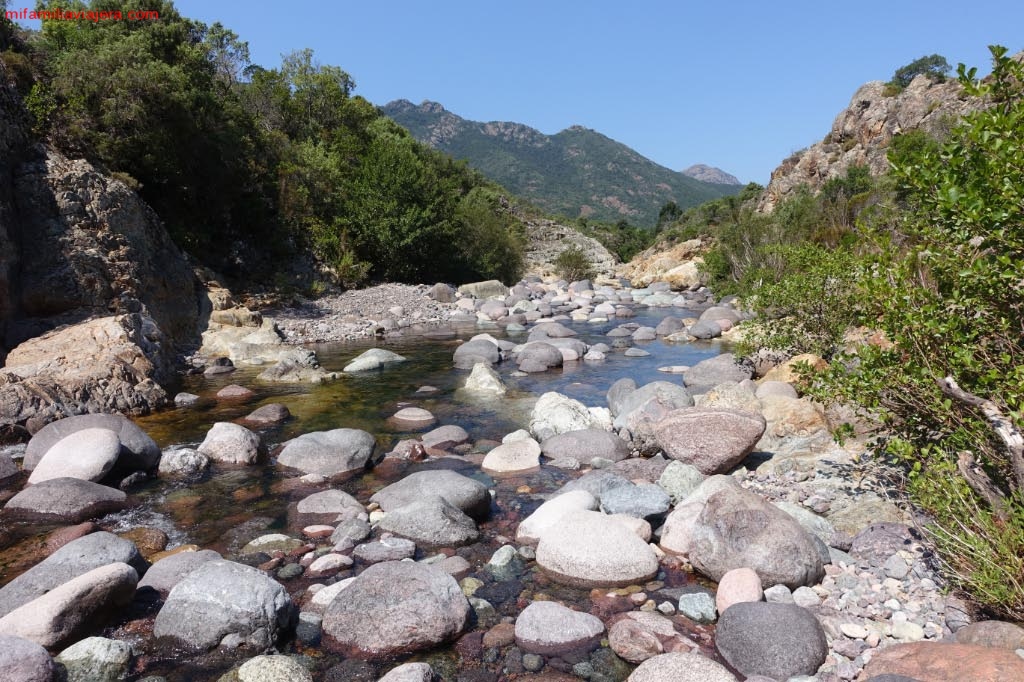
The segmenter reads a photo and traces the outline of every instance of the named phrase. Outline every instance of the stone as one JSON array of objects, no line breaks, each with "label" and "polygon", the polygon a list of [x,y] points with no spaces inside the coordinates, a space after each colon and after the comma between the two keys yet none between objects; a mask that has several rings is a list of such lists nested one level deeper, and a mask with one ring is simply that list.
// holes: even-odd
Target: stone
[{"label": "stone", "polygon": [[116,432],[103,428],[87,428],[75,432],[54,444],[44,455],[36,465],[28,479],[29,485],[52,479],[65,477],[97,482],[103,478],[115,465],[121,449],[121,445]]},{"label": "stone", "polygon": [[190,649],[207,650],[220,646],[231,648],[246,646],[263,651],[273,646],[279,637],[294,627],[297,613],[288,594],[280,584],[257,569],[230,561],[214,560],[204,563],[188,574],[172,588],[154,623],[153,635],[158,638],[167,637]]},{"label": "stone", "polygon": [[420,662],[414,663],[404,663],[392,669],[377,682],[432,682],[434,677],[432,668],[429,664]]},{"label": "stone", "polygon": [[209,467],[210,459],[205,455],[192,448],[181,447],[166,450],[162,455],[158,468],[160,475],[171,477],[190,477],[199,475]]},{"label": "stone", "polygon": [[666,466],[658,479],[657,484],[669,494],[672,504],[677,504],[687,497],[700,486],[705,477],[695,466],[674,460]]},{"label": "stone", "polygon": [[625,400],[629,395],[637,390],[636,382],[632,378],[624,377],[614,382],[606,393],[606,401],[613,417],[619,415]]},{"label": "stone", "polygon": [[78,576],[35,599],[9,612],[0,619],[0,634],[12,635],[33,641],[46,648],[59,648],[80,637],[130,602],[135,592],[138,576],[136,570],[127,564],[118,562],[105,565]]},{"label": "stone", "polygon": [[781,396],[795,399],[799,397],[797,392],[792,384],[784,381],[767,380],[761,381],[757,388],[755,395],[759,398],[763,398],[771,396]]},{"label": "stone", "polygon": [[427,294],[432,300],[443,303],[452,303],[455,299],[455,288],[447,284],[439,282],[432,286],[429,290]]},{"label": "stone", "polygon": [[420,439],[424,447],[428,449],[447,450],[470,442],[470,436],[462,427],[455,425],[444,425],[422,435]]},{"label": "stone", "polygon": [[724,353],[693,365],[683,376],[685,386],[695,388],[699,390],[713,387],[727,381],[741,382],[746,379],[753,378],[753,366],[740,362],[732,353]]},{"label": "stone", "polygon": [[240,555],[263,553],[269,554],[273,552],[282,552],[289,553],[304,546],[303,541],[285,534],[279,533],[270,533],[256,537],[244,545],[239,551]]},{"label": "stone", "polygon": [[863,675],[867,678],[884,675],[899,675],[929,682],[959,682],[967,680],[974,682],[1001,682],[1024,679],[1024,660],[1012,651],[997,647],[987,647],[957,643],[916,642],[895,645],[876,651],[864,669]]},{"label": "stone", "polygon": [[518,616],[515,623],[515,632],[516,644],[522,651],[550,656],[577,651],[588,651],[596,648],[605,629],[601,620],[590,614],[576,611],[555,602],[547,601],[533,601]]},{"label": "stone", "polygon": [[589,461],[595,457],[599,457],[615,462],[628,458],[631,453],[626,442],[615,434],[605,430],[596,428],[589,428],[580,430],[562,433],[546,439],[541,443],[541,452],[550,459],[572,458],[582,461]]},{"label": "stone", "polygon": [[[804,585],[816,585],[824,574],[820,554],[810,535],[785,513],[770,504],[758,495],[735,486],[722,488],[709,496],[690,526],[689,560],[698,571],[718,582],[730,569],[748,567],[758,572],[762,585],[784,584],[791,589]],[[684,505],[679,505],[673,513],[677,514]],[[684,509],[683,513],[693,513]]]},{"label": "stone", "polygon": [[[729,571],[724,574],[719,582],[715,597],[716,610],[720,614],[734,604],[744,602],[760,602],[765,596],[762,587],[761,580],[755,571],[746,567],[741,567]],[[780,586],[784,589],[789,590],[784,586]]]},{"label": "stone", "polygon": [[832,542],[837,532],[834,526],[827,520],[802,506],[783,500],[776,500],[772,504],[786,513],[795,520],[809,533],[817,537],[827,544]]},{"label": "stone", "polygon": [[243,426],[228,422],[216,422],[208,432],[204,440],[196,450],[214,461],[233,464],[254,464],[258,458],[262,444],[259,436]]},{"label": "stone", "polygon": [[496,395],[502,395],[507,391],[498,374],[491,368],[489,363],[477,362],[472,365],[472,370],[464,385],[465,390],[481,393],[488,393]]},{"label": "stone", "polygon": [[745,676],[760,675],[781,680],[800,675],[814,675],[825,660],[829,650],[824,631],[815,616],[805,609],[793,604],[778,604],[759,602],[741,602],[733,605],[720,615],[716,628],[715,647],[729,665]]},{"label": "stone", "polygon": [[1014,623],[990,620],[969,624],[955,632],[955,642],[962,644],[995,647],[1011,650],[1024,649],[1024,628]]},{"label": "stone", "polygon": [[819,356],[808,353],[798,355],[767,371],[762,379],[765,381],[780,381],[794,384],[799,381],[799,374],[796,369],[797,365],[804,363],[810,366],[812,370],[821,371],[828,368],[828,363]]},{"label": "stone", "polygon": [[914,544],[922,539],[917,531],[904,524],[887,522],[870,524],[861,529],[853,538],[849,552],[855,559],[870,561],[881,563],[897,552],[911,549]]},{"label": "stone", "polygon": [[540,465],[541,446],[532,438],[516,440],[502,444],[488,452],[481,464],[481,468],[488,473],[500,474],[517,473],[536,470]]},{"label": "stone", "polygon": [[379,504],[380,508],[386,512],[393,510],[432,494],[440,496],[475,520],[484,520],[490,513],[491,498],[486,486],[477,481],[452,471],[444,470],[428,470],[411,474],[398,481],[387,486],[371,496],[370,500]]},{"label": "stone", "polygon": [[654,576],[658,569],[658,560],[652,549],[641,539],[624,525],[609,516],[593,511],[578,510],[567,512],[557,525],[548,529],[541,535],[536,554],[537,564],[556,581],[579,587],[620,586],[644,582]]},{"label": "stone", "polygon": [[260,426],[283,424],[291,418],[291,414],[288,408],[284,405],[277,403],[269,403],[258,408],[242,419],[243,421]]},{"label": "stone", "polygon": [[539,542],[541,536],[545,531],[558,525],[561,521],[562,517],[571,511],[582,510],[596,510],[598,506],[598,501],[591,493],[584,490],[575,490],[555,497],[543,503],[535,511],[520,522],[516,535],[516,542],[522,544],[535,544]]},{"label": "stone", "polygon": [[353,518],[366,511],[364,506],[348,493],[337,489],[330,489],[306,496],[296,504],[296,512],[308,521],[321,521],[325,523],[335,522],[340,517]]},{"label": "stone", "polygon": [[729,471],[747,456],[764,433],[766,422],[760,415],[728,409],[695,407],[674,410],[657,422],[654,431],[656,442],[670,458],[693,465],[704,474],[709,475]]},{"label": "stone", "polygon": [[97,568],[114,563],[125,563],[137,568],[141,573],[147,566],[134,544],[106,531],[98,531],[75,539],[62,546],[45,559],[0,588],[0,616],[3,616],[66,583]]},{"label": "stone", "polygon": [[580,402],[556,392],[547,392],[542,395],[533,408],[529,429],[540,442],[558,434],[587,429],[592,425],[593,419],[588,409]]},{"label": "stone", "polygon": [[695,652],[687,653],[665,653],[648,659],[629,675],[626,682],[737,682],[737,678],[730,673],[724,666]]},{"label": "stone", "polygon": [[36,643],[21,637],[0,634],[0,679],[16,682],[54,682],[56,678],[56,669],[50,656],[44,648]]},{"label": "stone", "polygon": [[152,565],[139,582],[137,587],[140,592],[147,588],[155,591],[164,597],[185,577],[204,563],[222,559],[221,555],[217,552],[212,550],[203,550],[194,552],[183,552],[164,557]]},{"label": "stone", "polygon": [[54,478],[36,484],[26,488],[9,500],[3,510],[5,516],[19,519],[55,522],[78,523],[87,519],[100,517],[108,513],[119,511],[125,507],[127,498],[126,494],[122,491],[95,483],[74,478]]},{"label": "stone", "polygon": [[466,626],[470,611],[468,600],[452,577],[435,567],[409,562],[386,562],[370,566],[327,606],[323,621],[324,643],[348,656],[377,660],[429,648],[454,639]]},{"label": "stone", "polygon": [[694,405],[692,396],[683,386],[665,381],[656,381],[644,385],[625,395],[618,403],[613,426],[621,432],[628,431],[634,446],[648,454],[659,447],[655,437],[655,428],[657,423],[674,410]]},{"label": "stone", "polygon": [[755,396],[751,388],[745,385],[749,382],[739,383],[730,381],[717,385],[695,399],[695,403],[698,407],[707,408],[723,408],[758,414],[762,411],[761,401]]},{"label": "stone", "polygon": [[408,539],[391,536],[384,537],[377,541],[358,545],[352,552],[353,556],[368,564],[398,561],[411,558],[415,555],[416,546],[414,542]]},{"label": "stone", "polygon": [[261,655],[248,660],[237,669],[237,682],[314,682],[310,671],[293,657],[281,655]]},{"label": "stone", "polygon": [[637,348],[629,348],[624,351],[624,357],[647,357],[651,355],[651,353],[645,350]]},{"label": "stone", "polygon": [[[370,524],[366,521],[359,518],[353,518],[339,523],[330,537],[330,541],[336,545],[343,545],[347,543],[357,543],[369,537],[371,530]],[[351,548],[351,544],[347,545]]]},{"label": "stone", "polygon": [[242,386],[233,384],[224,387],[217,392],[216,397],[222,400],[229,400],[242,402],[250,400],[255,397],[255,393],[251,390]]},{"label": "stone", "polygon": [[408,359],[402,356],[382,348],[371,348],[358,356],[351,361],[341,370],[346,373],[350,373],[368,371],[380,369],[392,364],[404,362]]},{"label": "stone", "polygon": [[123,416],[115,414],[87,414],[64,418],[46,425],[36,433],[29,442],[24,455],[23,465],[26,470],[33,470],[47,452],[59,442],[79,431],[87,429],[104,429],[112,431],[117,435],[121,448],[117,461],[118,469],[148,471],[156,468],[161,456],[159,447],[141,428]]},{"label": "stone", "polygon": [[287,442],[276,458],[278,465],[293,468],[308,474],[312,473],[328,477],[338,476],[365,469],[376,447],[375,437],[363,430],[345,428],[327,431],[312,432],[301,435]]},{"label": "stone", "polygon": [[499,346],[491,340],[479,338],[464,343],[457,347],[453,354],[453,362],[455,367],[461,369],[473,369],[478,363],[489,367],[501,361],[502,355]]},{"label": "stone", "polygon": [[761,399],[761,412],[767,423],[766,436],[772,438],[774,442],[793,437],[807,437],[828,433],[828,421],[822,407],[808,399],[799,399],[783,396],[767,396]]},{"label": "stone", "polygon": [[641,519],[647,519],[661,516],[667,512],[671,504],[671,500],[668,494],[661,488],[654,484],[641,484],[611,488],[602,494],[599,506],[603,512],[614,515],[621,514]]},{"label": "stone", "polygon": [[678,611],[684,616],[697,623],[713,623],[717,619],[716,600],[706,591],[700,590],[682,594],[678,600]]},{"label": "stone", "polygon": [[398,508],[388,511],[386,516],[377,524],[380,529],[411,540],[417,544],[435,547],[455,547],[473,543],[480,537],[475,522],[459,509],[438,495],[426,495],[420,499]]},{"label": "stone", "polygon": [[509,296],[509,288],[497,280],[489,280],[479,282],[464,284],[458,287],[458,293],[464,296],[480,299],[503,298]]},{"label": "stone", "polygon": [[126,642],[100,637],[90,637],[76,643],[65,649],[55,658],[56,662],[63,665],[66,671],[67,682],[116,682],[126,679],[129,673],[132,656],[132,646]]},{"label": "stone", "polygon": [[531,341],[521,347],[516,357],[519,369],[526,372],[542,372],[555,367],[562,367],[564,360],[562,353],[558,348],[542,341]]},{"label": "stone", "polygon": [[792,597],[795,604],[805,608],[813,608],[821,605],[821,599],[818,595],[812,588],[805,586],[801,586],[792,592]]},{"label": "stone", "polygon": [[185,392],[180,392],[174,396],[174,403],[177,408],[190,408],[196,406],[199,402],[201,400],[199,395]]}]

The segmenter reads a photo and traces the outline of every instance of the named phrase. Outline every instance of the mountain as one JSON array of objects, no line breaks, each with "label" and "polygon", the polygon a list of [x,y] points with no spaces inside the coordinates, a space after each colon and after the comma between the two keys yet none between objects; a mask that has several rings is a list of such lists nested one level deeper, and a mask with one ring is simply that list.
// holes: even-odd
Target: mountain
[{"label": "mountain", "polygon": [[718,168],[702,164],[695,164],[681,171],[682,174],[700,181],[713,184],[726,185],[741,185],[742,183],[734,176]]},{"label": "mountain", "polygon": [[628,147],[597,132],[580,126],[574,126],[550,136],[523,124],[508,122],[479,122],[463,119],[437,103],[427,101],[418,106],[406,100],[397,100],[382,107],[382,112],[410,131],[415,138],[468,163],[486,176],[550,213],[615,222],[624,219],[637,226],[653,226],[663,205],[673,200],[684,209],[739,190],[737,185],[704,182],[656,164]]}]

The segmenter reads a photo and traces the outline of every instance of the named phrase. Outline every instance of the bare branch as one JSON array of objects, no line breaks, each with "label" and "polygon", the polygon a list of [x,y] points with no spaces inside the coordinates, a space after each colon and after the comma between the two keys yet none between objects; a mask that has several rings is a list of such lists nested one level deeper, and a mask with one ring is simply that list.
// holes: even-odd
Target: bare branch
[{"label": "bare branch", "polygon": [[986,501],[993,512],[999,519],[1006,520],[1007,513],[1003,494],[991,480],[987,473],[979,466],[970,452],[962,451],[958,453],[957,467],[963,477],[971,488]]}]

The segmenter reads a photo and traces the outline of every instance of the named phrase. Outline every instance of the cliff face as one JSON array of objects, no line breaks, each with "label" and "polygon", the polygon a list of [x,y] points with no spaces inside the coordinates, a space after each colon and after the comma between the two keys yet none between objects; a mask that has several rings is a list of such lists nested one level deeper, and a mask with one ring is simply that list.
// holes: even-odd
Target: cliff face
[{"label": "cliff face", "polygon": [[107,176],[84,160],[72,160],[32,140],[28,116],[0,61],[0,364],[0,426],[41,424],[64,415],[100,411],[146,412],[167,398],[157,383],[170,374],[175,351],[199,342],[200,286],[184,254],[174,245],[156,214],[128,186]]},{"label": "cliff face", "polygon": [[768,187],[759,204],[759,210],[769,212],[801,185],[806,185],[813,191],[819,190],[828,179],[845,175],[850,166],[866,165],[873,174],[882,174],[889,168],[886,156],[889,144],[895,135],[917,129],[935,133],[946,129],[965,114],[981,107],[981,102],[964,94],[961,86],[955,81],[935,83],[925,76],[917,76],[905,90],[894,96],[885,96],[886,85],[880,81],[869,82],[856,91],[848,107],[839,114],[825,138],[785,160],[772,174]]},{"label": "cliff face", "polygon": [[582,234],[575,228],[544,219],[525,220],[527,239],[525,258],[526,269],[529,274],[545,275],[556,273],[554,262],[564,250],[575,247],[581,250],[599,275],[610,276],[617,262],[616,257],[597,240]]}]

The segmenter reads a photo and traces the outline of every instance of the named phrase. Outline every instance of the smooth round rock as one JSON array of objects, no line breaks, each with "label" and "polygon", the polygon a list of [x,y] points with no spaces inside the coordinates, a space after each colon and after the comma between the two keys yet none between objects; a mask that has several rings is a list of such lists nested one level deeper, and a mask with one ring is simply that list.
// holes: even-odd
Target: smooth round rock
[{"label": "smooth round rock", "polygon": [[627,458],[630,454],[630,449],[624,440],[612,432],[597,428],[589,428],[560,434],[545,439],[541,444],[542,453],[551,459],[572,458],[582,461],[589,461],[596,456],[616,462]]},{"label": "smooth round rock", "polygon": [[536,654],[557,655],[572,651],[588,651],[596,648],[605,629],[601,620],[590,614],[576,611],[555,602],[545,601],[536,601],[529,604],[518,616],[515,623],[515,631],[516,643],[522,651]]},{"label": "smooth round rock", "polygon": [[537,544],[544,532],[560,524],[562,518],[571,511],[584,510],[597,510],[599,501],[587,490],[574,490],[553,498],[543,503],[531,514],[520,522],[516,536],[516,542],[522,544]]},{"label": "smooth round rock", "polygon": [[404,362],[406,358],[390,351],[380,348],[373,348],[366,351],[352,360],[343,368],[343,372],[348,373],[361,372],[381,369],[389,365]]},{"label": "smooth round rock", "polygon": [[645,582],[657,573],[658,561],[654,552],[647,544],[623,524],[607,515],[597,512],[580,510],[567,513],[558,525],[548,529],[541,535],[536,554],[537,564],[555,580],[578,587],[621,586]]},{"label": "smooth round rock", "polygon": [[129,672],[132,656],[132,646],[127,642],[99,637],[90,637],[76,643],[62,651],[54,660],[64,666],[67,676],[67,682],[117,682],[126,678]]},{"label": "smooth round rock", "polygon": [[26,488],[9,500],[3,511],[5,515],[20,519],[77,523],[91,518],[95,518],[123,509],[126,505],[127,496],[123,491],[76,478],[56,478],[46,480]]},{"label": "smooth round rock", "polygon": [[430,431],[422,435],[420,439],[424,447],[430,449],[447,450],[470,442],[470,436],[463,428],[456,425],[444,425]]},{"label": "smooth round rock", "polygon": [[330,523],[341,517],[354,517],[366,511],[364,506],[349,494],[341,490],[330,489],[305,497],[296,504],[296,512],[306,518],[314,518],[321,519],[326,523]]},{"label": "smooth round rock", "polygon": [[52,479],[65,477],[97,482],[103,478],[114,466],[117,461],[121,448],[120,440],[115,432],[104,428],[88,428],[72,433],[52,446],[43,456],[29,476],[28,483],[33,484]]},{"label": "smooth round rock", "polygon": [[197,448],[198,452],[215,461],[233,464],[252,464],[257,460],[261,445],[261,441],[258,435],[240,425],[228,422],[217,422],[208,432],[202,444]]},{"label": "smooth round rock", "polygon": [[407,430],[416,430],[431,427],[436,421],[434,415],[426,409],[414,407],[406,407],[395,413],[390,419],[391,423],[395,426]]},{"label": "smooth round rock", "polygon": [[194,552],[183,552],[167,556],[154,563],[139,582],[137,587],[140,591],[146,588],[152,589],[161,595],[165,596],[186,576],[206,562],[223,559],[218,552],[211,550],[202,550]]},{"label": "smooth round rock", "polygon": [[724,574],[719,582],[715,598],[717,612],[722,613],[734,604],[742,602],[757,602],[762,600],[764,596],[760,577],[753,569],[745,567],[729,570]]},{"label": "smooth round rock", "polygon": [[398,481],[387,486],[371,496],[370,500],[377,503],[385,512],[393,510],[411,503],[431,494],[438,495],[476,520],[481,520],[489,516],[491,499],[486,486],[475,480],[449,470],[428,470],[411,474]]},{"label": "smooth round rock", "polygon": [[277,463],[281,466],[291,467],[307,474],[311,473],[329,477],[341,475],[364,469],[367,465],[376,446],[375,437],[363,430],[346,428],[327,431],[306,433],[287,442],[277,457]]},{"label": "smooth round rock", "polygon": [[192,448],[175,448],[166,450],[161,456],[158,468],[160,475],[173,477],[178,476],[185,477],[198,475],[205,471],[210,465],[210,458]]},{"label": "smooth round rock", "polygon": [[667,653],[647,659],[627,678],[627,682],[737,682],[737,678],[728,671],[724,666],[697,653]]},{"label": "smooth round rock", "polygon": [[278,655],[262,655],[248,660],[239,667],[237,674],[239,682],[312,682],[313,678],[310,672],[304,666],[294,659],[288,656]]},{"label": "smooth round rock", "polygon": [[324,614],[323,629],[326,644],[348,656],[376,660],[433,647],[456,637],[466,626],[471,607],[455,579],[435,567],[411,562],[386,562],[372,565],[362,573],[329,604]]},{"label": "smooth round rock", "polygon": [[517,473],[534,470],[540,467],[541,446],[532,438],[528,438],[504,443],[488,452],[481,464],[481,468],[485,471],[498,474]]},{"label": "smooth round rock", "polygon": [[121,450],[117,463],[117,467],[129,470],[149,471],[156,467],[160,457],[160,450],[155,441],[139,427],[128,419],[120,415],[108,414],[89,414],[64,418],[50,423],[33,435],[25,450],[23,465],[26,470],[32,470],[51,447],[71,434],[84,429],[98,428],[111,430],[116,433],[121,444]]},{"label": "smooth round rock", "polygon": [[726,472],[738,464],[751,451],[766,429],[765,418],[757,414],[722,408],[704,408],[694,407],[675,410],[656,423],[654,431],[655,439],[668,457],[694,466],[706,475]]},{"label": "smooth round rock", "polygon": [[720,615],[717,625],[715,640],[716,649],[731,666],[745,676],[760,675],[783,680],[799,675],[813,675],[824,662],[829,650],[824,631],[816,617],[807,610],[794,604],[780,604],[760,602],[741,602],[733,605]]},{"label": "smooth round rock", "polygon": [[249,389],[239,385],[232,384],[224,387],[217,392],[216,397],[223,400],[246,401],[255,397],[255,393]]},{"label": "smooth round rock", "polygon": [[411,540],[417,544],[438,547],[457,547],[475,542],[480,537],[474,520],[439,495],[429,495],[407,505],[392,510],[377,524],[380,529]]},{"label": "smooth round rock", "polygon": [[278,403],[272,403],[261,406],[242,419],[246,422],[262,426],[281,424],[285,422],[291,418],[291,413],[287,407]]},{"label": "smooth round rock", "polygon": [[876,651],[862,673],[868,680],[874,676],[899,675],[925,682],[1004,682],[1024,679],[1024,660],[1013,651],[998,647],[988,647],[946,642],[915,642],[895,645]]},{"label": "smooth round rock", "polygon": [[53,682],[56,676],[56,669],[50,656],[44,648],[36,643],[21,637],[0,634],[0,679],[15,682]]},{"label": "smooth round rock", "polygon": [[434,677],[432,668],[428,663],[416,662],[414,663],[405,663],[394,668],[387,673],[377,682],[432,682]]}]

